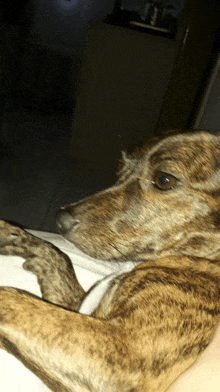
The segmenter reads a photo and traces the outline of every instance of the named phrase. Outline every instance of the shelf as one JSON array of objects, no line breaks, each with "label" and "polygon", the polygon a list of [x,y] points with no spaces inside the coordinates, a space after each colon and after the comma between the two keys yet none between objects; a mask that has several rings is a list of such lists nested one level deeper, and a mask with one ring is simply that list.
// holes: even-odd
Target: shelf
[{"label": "shelf", "polygon": [[116,26],[122,27],[127,29],[134,30],[138,31],[145,34],[150,34],[162,36],[166,38],[173,39],[175,39],[176,34],[176,30],[175,32],[168,29],[150,25],[151,24],[146,24],[141,22],[135,21],[118,20],[112,17],[113,16],[109,16],[102,22]]}]

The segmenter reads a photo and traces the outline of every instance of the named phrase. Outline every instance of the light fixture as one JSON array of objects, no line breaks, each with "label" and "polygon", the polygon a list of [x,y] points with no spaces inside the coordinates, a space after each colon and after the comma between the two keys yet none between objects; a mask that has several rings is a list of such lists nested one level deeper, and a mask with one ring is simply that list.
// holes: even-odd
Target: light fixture
[{"label": "light fixture", "polygon": [[79,0],[55,0],[55,8],[60,12],[67,15],[71,14],[73,11],[75,12],[79,2]]}]

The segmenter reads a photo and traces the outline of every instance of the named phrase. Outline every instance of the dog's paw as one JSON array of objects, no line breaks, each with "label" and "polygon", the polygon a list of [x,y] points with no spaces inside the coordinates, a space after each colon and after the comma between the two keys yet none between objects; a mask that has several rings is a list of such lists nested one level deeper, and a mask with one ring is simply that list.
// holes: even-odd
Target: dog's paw
[{"label": "dog's paw", "polygon": [[20,245],[21,245],[25,232],[21,229],[4,221],[0,220],[0,253],[3,254],[17,254],[16,248]]},{"label": "dog's paw", "polygon": [[4,221],[0,220],[0,247],[4,247],[5,245],[14,244],[20,244],[18,243],[22,241],[22,235],[24,232],[23,230],[18,227],[11,225],[11,224]]},{"label": "dog's paw", "polygon": [[23,264],[23,268],[27,271],[29,271],[33,273],[39,278],[44,275],[51,272],[52,273],[53,268],[51,267],[54,267],[43,258],[41,259],[40,257],[36,256],[31,256],[33,257],[29,257]]}]

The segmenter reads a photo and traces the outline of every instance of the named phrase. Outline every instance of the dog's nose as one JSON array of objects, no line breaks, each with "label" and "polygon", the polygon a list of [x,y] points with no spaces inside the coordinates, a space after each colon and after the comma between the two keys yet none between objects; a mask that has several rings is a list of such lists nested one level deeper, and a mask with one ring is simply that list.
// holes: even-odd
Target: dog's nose
[{"label": "dog's nose", "polygon": [[70,207],[62,207],[57,213],[57,226],[60,233],[65,233],[63,232],[69,231],[76,227],[79,223],[79,220],[74,217],[73,209]]}]

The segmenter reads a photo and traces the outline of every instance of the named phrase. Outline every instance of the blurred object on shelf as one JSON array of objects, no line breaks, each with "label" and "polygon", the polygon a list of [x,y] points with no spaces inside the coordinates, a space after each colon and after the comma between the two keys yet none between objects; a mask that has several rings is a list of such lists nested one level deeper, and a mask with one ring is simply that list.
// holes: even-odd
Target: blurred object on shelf
[{"label": "blurred object on shelf", "polygon": [[157,0],[143,1],[139,0],[135,1],[124,0],[120,1],[116,0],[112,14],[107,16],[106,22],[111,23],[129,28],[135,27],[141,29],[146,32],[160,33],[160,34],[169,36],[173,39],[177,32],[179,15],[186,0]]}]

